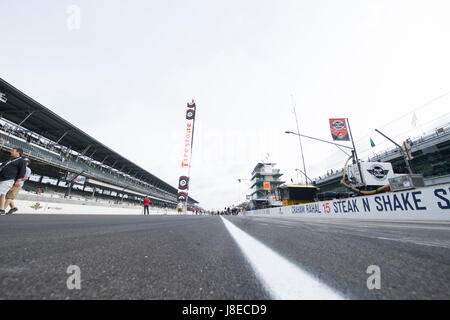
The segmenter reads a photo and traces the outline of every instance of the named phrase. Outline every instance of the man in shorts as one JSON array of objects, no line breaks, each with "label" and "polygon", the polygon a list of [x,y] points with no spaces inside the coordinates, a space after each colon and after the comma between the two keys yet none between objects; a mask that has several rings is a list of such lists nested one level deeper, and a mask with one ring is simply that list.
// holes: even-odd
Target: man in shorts
[{"label": "man in shorts", "polygon": [[14,186],[20,186],[21,182],[25,175],[26,171],[26,163],[22,158],[23,150],[19,148],[13,148],[11,152],[11,158],[0,165],[0,215],[5,215],[5,196],[8,191]]},{"label": "man in shorts", "polygon": [[182,213],[183,211],[183,203],[180,201],[177,206],[177,211],[178,213]]},{"label": "man in shorts", "polygon": [[27,158],[22,159],[26,162],[26,172],[24,177],[20,183],[20,187],[15,185],[10,189],[6,195],[6,198],[5,211],[10,205],[11,209],[6,213],[7,215],[12,214],[19,210],[18,209],[15,205],[13,200],[15,199],[17,195],[20,191],[23,186],[24,182],[28,180],[31,174],[31,169],[29,168],[30,160]]}]

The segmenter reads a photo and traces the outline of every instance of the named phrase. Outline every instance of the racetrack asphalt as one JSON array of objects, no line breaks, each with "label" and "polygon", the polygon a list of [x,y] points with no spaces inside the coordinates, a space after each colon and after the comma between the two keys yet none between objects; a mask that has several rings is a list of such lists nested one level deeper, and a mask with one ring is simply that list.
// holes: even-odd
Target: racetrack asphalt
[{"label": "racetrack asphalt", "polygon": [[[169,299],[208,300],[212,299],[243,300],[273,299],[272,294],[258,276],[219,216],[50,215],[16,215],[0,217],[0,299]],[[450,222],[404,221],[379,221],[336,219],[224,216],[227,220],[244,232],[348,299],[450,299]],[[81,273],[81,290],[69,290],[66,283],[70,275],[66,271],[70,265],[79,266]],[[379,266],[381,288],[372,290],[367,288],[368,266]],[[277,269],[277,261],[267,261],[273,268]]]}]

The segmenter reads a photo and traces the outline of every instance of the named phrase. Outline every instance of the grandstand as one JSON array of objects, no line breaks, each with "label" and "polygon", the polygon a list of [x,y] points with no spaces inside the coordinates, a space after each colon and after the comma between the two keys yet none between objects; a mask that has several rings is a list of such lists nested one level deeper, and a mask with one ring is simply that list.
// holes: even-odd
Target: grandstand
[{"label": "grandstand", "polygon": [[[3,98],[0,102],[0,162],[8,158],[10,150],[15,147],[24,149],[24,155],[31,159],[32,176],[23,188],[29,194],[22,194],[21,197],[29,197],[33,200],[37,197],[50,197],[67,201],[83,201],[91,203],[106,203],[110,205],[126,206],[141,205],[143,199],[147,194],[151,199],[151,205],[160,207],[175,208],[177,203],[177,189],[114,151],[40,104],[0,78],[0,92]],[[191,208],[199,206],[197,201],[190,197],[187,205]]]},{"label": "grandstand", "polygon": [[[412,159],[410,162],[413,172],[418,173],[423,175],[425,183],[427,186],[450,182],[450,122],[448,124],[435,129],[416,139],[408,139],[411,146]],[[375,154],[368,159],[368,162],[391,162],[395,173],[408,173],[402,154],[398,148],[393,148],[379,154]],[[346,191],[346,189],[340,182],[344,169],[316,178],[314,183],[322,191]]]}]

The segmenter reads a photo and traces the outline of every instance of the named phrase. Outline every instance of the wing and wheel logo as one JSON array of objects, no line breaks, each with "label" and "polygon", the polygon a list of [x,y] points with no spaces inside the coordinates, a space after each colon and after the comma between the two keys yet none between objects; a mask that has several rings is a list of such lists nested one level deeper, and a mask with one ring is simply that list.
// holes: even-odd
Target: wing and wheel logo
[{"label": "wing and wheel logo", "polygon": [[178,201],[186,201],[188,196],[187,193],[183,192],[179,192],[178,195]]},{"label": "wing and wheel logo", "polygon": [[30,206],[30,208],[35,209],[37,211],[39,209],[44,208],[39,204],[41,203],[37,202],[32,206]]},{"label": "wing and wheel logo", "polygon": [[367,171],[378,180],[384,180],[389,172],[390,171],[385,169],[379,165],[374,165],[369,169]]},{"label": "wing and wheel logo", "polygon": [[188,111],[187,109],[186,118],[187,120],[191,120],[195,119],[195,110],[191,109],[189,109]]},{"label": "wing and wheel logo", "polygon": [[336,120],[332,122],[331,126],[336,130],[341,130],[345,128],[345,123],[341,120]]},{"label": "wing and wheel logo", "polygon": [[183,177],[180,177],[179,182],[179,188],[180,190],[184,190],[188,189],[189,183],[189,178],[185,176],[181,176]]}]

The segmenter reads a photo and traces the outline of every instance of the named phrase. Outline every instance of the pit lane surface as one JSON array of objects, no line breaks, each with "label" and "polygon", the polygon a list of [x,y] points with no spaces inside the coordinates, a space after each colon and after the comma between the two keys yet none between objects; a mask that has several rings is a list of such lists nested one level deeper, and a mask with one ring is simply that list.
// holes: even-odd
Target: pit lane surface
[{"label": "pit lane surface", "polygon": [[[370,221],[228,216],[131,216],[79,215],[14,215],[0,217],[0,299],[273,299],[274,295],[255,270],[251,260],[237,243],[222,219],[226,219],[247,235],[346,299],[450,299],[450,223],[441,222]],[[68,290],[66,283],[69,276],[66,272],[69,265],[78,265],[81,271],[81,290]],[[367,268],[372,265],[380,266],[381,273],[381,290],[367,289]],[[265,263],[275,270],[282,263],[275,258]]]}]

